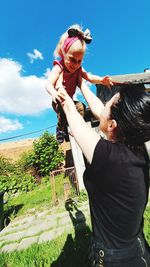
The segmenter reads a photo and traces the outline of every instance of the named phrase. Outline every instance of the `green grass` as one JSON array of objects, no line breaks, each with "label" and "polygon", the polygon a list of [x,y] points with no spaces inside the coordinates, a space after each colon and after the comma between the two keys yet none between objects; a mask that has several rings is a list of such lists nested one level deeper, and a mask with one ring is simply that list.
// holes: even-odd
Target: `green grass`
[{"label": "green grass", "polygon": [[[87,259],[89,243],[90,243],[91,230],[85,222],[80,228],[78,224],[74,225],[74,230],[70,233],[65,233],[54,240],[41,244],[35,244],[27,249],[22,251],[18,251],[10,253],[0,253],[0,267],[87,267]],[[150,229],[149,225],[150,221],[150,208],[148,207],[145,213],[145,232],[149,245],[150,243]]]},{"label": "green grass", "polygon": [[[54,240],[41,244],[35,244],[25,250],[21,251],[17,251],[10,253],[0,253],[0,267],[87,267],[86,259],[88,252],[88,248],[90,240],[91,231],[89,227],[90,224],[88,220],[88,225],[84,221],[84,224],[80,228],[78,222],[76,226],[74,223],[74,230],[70,233],[65,233]],[[48,183],[42,184],[32,191],[26,194],[22,194],[10,200],[9,205],[16,207],[20,205],[20,209],[16,215],[22,215],[28,212],[28,210],[35,208],[38,212],[40,208],[50,207],[52,203],[51,200],[52,196],[49,182]],[[148,206],[145,212],[145,223],[144,230],[146,238],[150,246],[150,207]],[[63,188],[62,190],[63,182],[61,177],[59,177],[56,186],[56,190],[58,190],[58,196],[61,197],[63,193]],[[86,200],[87,196],[83,191],[79,198]]]},{"label": "green grass", "polygon": [[147,206],[146,211],[145,209],[144,220],[144,233],[147,240],[150,246],[150,206]]},{"label": "green grass", "polygon": [[22,251],[18,251],[10,253],[0,253],[0,267],[77,267],[79,266],[86,267],[87,265],[86,261],[88,252],[87,249],[89,245],[90,239],[90,229],[86,224],[81,227],[75,228],[74,227],[75,231],[69,234],[65,233],[59,237],[52,241],[47,242],[42,244],[35,244],[27,249]]},{"label": "green grass", "polygon": [[[34,213],[34,210],[38,210],[38,212],[39,212],[45,209],[49,209],[54,205],[52,197],[52,191],[50,183],[50,181],[45,182],[39,185],[32,191],[25,193],[21,193],[18,195],[14,197],[9,197],[8,202],[4,207],[6,215],[10,217],[11,220],[15,217],[23,215],[30,211]],[[55,178],[55,189],[58,201],[60,201],[64,200],[64,181],[69,183],[69,179],[65,178],[65,180],[64,180],[62,175],[60,175]],[[73,190],[71,190],[72,197],[74,195],[75,195]]]},{"label": "green grass", "polygon": [[6,210],[9,214],[11,218],[12,215],[17,216],[24,215],[28,211],[31,209],[36,209],[40,211],[42,208],[47,207],[51,208],[50,207],[52,200],[50,186],[49,184],[43,184],[39,186],[38,186],[32,191],[27,193],[23,193],[15,197],[9,199],[7,206],[6,204],[5,207]]}]

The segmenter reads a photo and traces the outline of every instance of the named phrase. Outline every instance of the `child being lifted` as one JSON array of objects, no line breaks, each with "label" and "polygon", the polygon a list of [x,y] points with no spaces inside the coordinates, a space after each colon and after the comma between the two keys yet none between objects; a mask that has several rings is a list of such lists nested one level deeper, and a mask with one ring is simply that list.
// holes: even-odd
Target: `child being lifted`
[{"label": "child being lifted", "polygon": [[[56,130],[56,137],[59,143],[61,143],[64,141],[67,131],[67,124],[66,117],[61,107],[60,102],[60,98],[58,94],[59,89],[62,85],[72,99],[78,85],[80,89],[80,77],[81,77],[90,82],[96,84],[101,84],[105,85],[109,87],[114,85],[109,76],[102,77],[86,72],[82,66],[82,62],[86,49],[86,44],[88,44],[93,40],[88,29],[84,32],[80,26],[76,24],[68,28],[68,30],[61,36],[59,41],[54,52],[55,58],[59,57],[60,59],[54,61],[52,70],[51,71],[46,82],[46,88],[47,92],[51,95],[52,99],[52,104],[53,108],[57,114],[58,122]],[[77,109],[80,114],[84,117],[85,110],[85,106],[82,102],[74,101]]]}]

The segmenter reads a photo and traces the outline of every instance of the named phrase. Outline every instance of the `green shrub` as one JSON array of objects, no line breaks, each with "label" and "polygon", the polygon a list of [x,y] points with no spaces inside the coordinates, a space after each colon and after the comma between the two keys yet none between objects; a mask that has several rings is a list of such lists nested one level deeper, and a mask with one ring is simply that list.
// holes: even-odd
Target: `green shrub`
[{"label": "green shrub", "polygon": [[8,175],[6,174],[13,170],[14,165],[7,159],[5,158],[1,155],[0,156],[0,175]]},{"label": "green shrub", "polygon": [[1,174],[0,179],[0,191],[4,191],[9,192],[13,194],[17,192],[26,192],[30,191],[34,189],[36,185],[36,181],[34,177],[31,175],[26,173],[22,173],[16,174],[17,173],[13,173],[9,176],[2,176]]},{"label": "green shrub", "polygon": [[64,160],[64,155],[62,151],[60,150],[57,142],[54,136],[46,131],[38,140],[39,141],[34,141],[33,145],[33,149],[25,159],[24,157],[24,167],[29,168],[33,168],[35,172],[35,175],[44,176],[49,175],[51,171],[56,169],[61,165]]},{"label": "green shrub", "polygon": [[33,149],[29,152],[24,153],[17,162],[12,164],[9,160],[4,158],[5,157],[0,156],[0,191],[5,191],[13,193],[20,192],[27,192],[33,189],[36,185],[36,181],[41,181],[41,177],[48,176],[50,175],[50,171],[56,169],[61,165],[64,160],[64,154],[59,148],[58,144],[54,136],[50,134],[46,131],[38,140],[33,143]]},{"label": "green shrub", "polygon": [[0,156],[0,191],[4,191],[9,192],[13,194],[17,192],[27,192],[31,190],[35,187],[36,183],[36,181],[34,177],[29,173],[24,171],[21,164],[16,163],[12,163],[7,159],[3,158],[5,157]]}]

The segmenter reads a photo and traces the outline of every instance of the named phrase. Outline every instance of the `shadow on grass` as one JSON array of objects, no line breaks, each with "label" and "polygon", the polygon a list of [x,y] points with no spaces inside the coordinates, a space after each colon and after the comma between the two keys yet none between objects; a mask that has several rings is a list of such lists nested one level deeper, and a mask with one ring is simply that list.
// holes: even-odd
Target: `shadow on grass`
[{"label": "shadow on grass", "polygon": [[56,261],[51,264],[51,267],[87,267],[87,262],[88,250],[90,241],[91,233],[90,229],[86,222],[85,216],[82,211],[78,209],[76,203],[71,199],[70,199],[66,201],[65,206],[66,209],[69,213],[72,223],[74,227],[75,234],[74,235],[68,234],[65,244],[60,255]]},{"label": "shadow on grass", "polygon": [[6,209],[4,211],[4,226],[7,226],[10,222],[11,218],[15,218],[20,209],[23,207],[23,204],[18,204],[20,205],[14,205],[6,207]]}]

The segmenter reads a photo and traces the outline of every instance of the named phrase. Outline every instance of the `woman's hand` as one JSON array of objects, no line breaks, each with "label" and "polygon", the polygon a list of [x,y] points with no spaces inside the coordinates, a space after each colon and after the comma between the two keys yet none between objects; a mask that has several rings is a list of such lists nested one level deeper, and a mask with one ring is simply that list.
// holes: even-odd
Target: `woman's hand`
[{"label": "woman's hand", "polygon": [[52,91],[51,92],[52,101],[56,103],[58,99],[59,102],[61,102],[61,99],[59,95],[58,91],[56,91],[55,89]]},{"label": "woman's hand", "polygon": [[89,163],[91,163],[93,156],[94,151],[97,143],[100,138],[99,134],[97,133],[92,129],[88,126],[82,117],[78,112],[72,99],[67,93],[63,87],[62,87],[58,89],[58,94],[61,99],[61,102],[60,102],[64,111],[66,115],[69,126],[73,136],[80,147],[82,151],[87,159]]},{"label": "woman's hand", "polygon": [[71,98],[63,87],[60,87],[58,90],[58,96],[60,100],[60,103],[63,108],[65,113],[70,112],[71,109],[76,109],[73,101],[72,98]]}]

